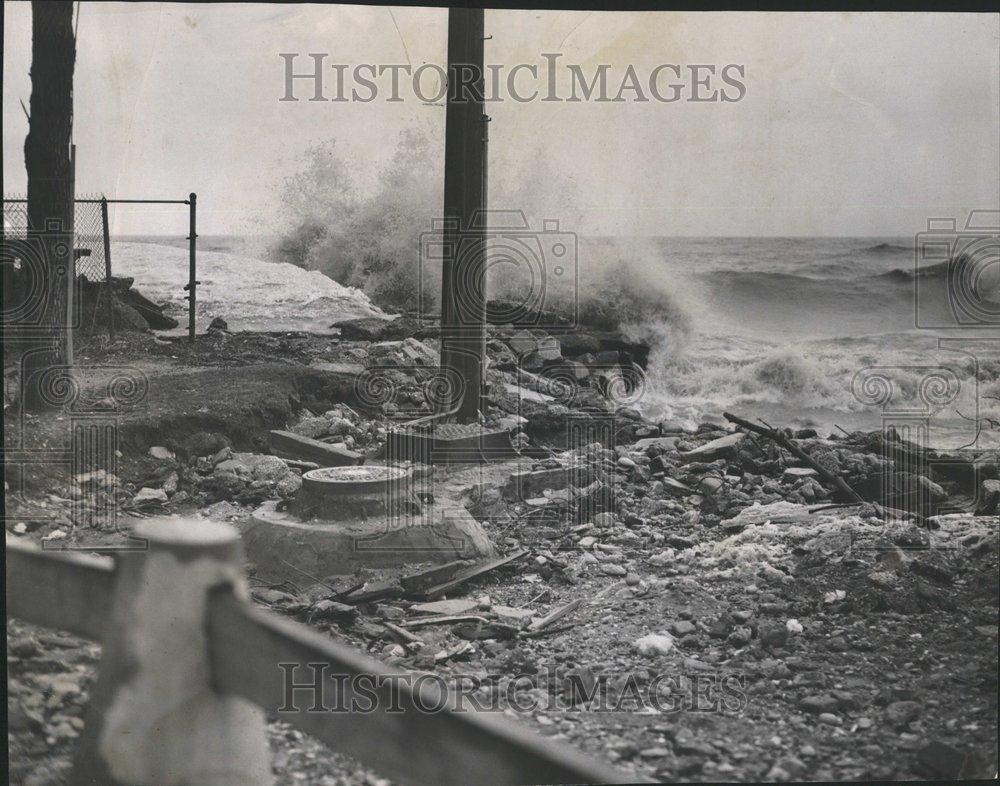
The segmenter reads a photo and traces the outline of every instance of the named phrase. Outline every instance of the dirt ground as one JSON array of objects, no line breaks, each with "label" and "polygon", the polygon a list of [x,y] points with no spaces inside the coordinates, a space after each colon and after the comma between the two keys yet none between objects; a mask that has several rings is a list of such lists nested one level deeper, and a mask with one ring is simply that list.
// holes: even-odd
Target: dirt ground
[{"label": "dirt ground", "polygon": [[[927,528],[900,521],[885,523],[855,508],[815,512],[814,505],[774,500],[724,519],[691,496],[670,496],[634,468],[644,451],[628,445],[609,459],[622,508],[616,515],[542,525],[486,493],[511,468],[449,474],[451,483],[469,486],[470,505],[502,554],[526,546],[526,557],[465,585],[449,597],[474,600],[484,612],[506,606],[544,614],[574,600],[581,604],[565,618],[538,635],[472,639],[467,653],[439,660],[428,654],[462,644],[453,626],[421,628],[426,647],[408,653],[376,623],[416,617],[407,599],[390,597],[360,606],[352,622],[311,622],[326,634],[403,668],[482,680],[480,699],[499,695],[489,682],[526,674],[522,711],[506,710],[517,722],[648,779],[707,781],[866,780],[991,777],[997,772],[998,524],[996,517],[944,517]],[[182,454],[206,434],[226,438],[233,450],[265,451],[267,429],[289,426],[304,408],[315,413],[357,402],[354,380],[363,345],[310,335],[220,334],[191,345],[144,336],[85,344],[79,394],[65,412],[6,422],[5,441],[14,458],[67,443],[74,413],[115,417],[118,436],[115,470],[129,498],[156,472],[148,454],[154,445]],[[100,654],[98,645],[11,620],[8,629],[10,783],[34,786],[63,783]],[[75,522],[66,500],[67,466],[7,463],[7,530],[37,542],[56,533],[70,545],[99,546],[108,536]],[[307,737],[275,717],[269,727],[277,784],[380,784],[380,776]],[[277,586],[250,576],[256,602],[302,622],[325,590],[300,576]],[[166,505],[166,512],[243,521],[254,505],[191,493]],[[128,370],[145,391],[129,406],[105,409],[111,366]],[[584,686],[605,683],[612,707],[566,706],[568,675]],[[343,586],[404,571],[370,571],[331,579]],[[119,521],[123,526],[149,512],[125,504]],[[749,491],[756,481],[726,475],[723,482]],[[649,651],[642,639],[658,635],[661,651]],[[695,445],[718,433],[685,435]]]}]

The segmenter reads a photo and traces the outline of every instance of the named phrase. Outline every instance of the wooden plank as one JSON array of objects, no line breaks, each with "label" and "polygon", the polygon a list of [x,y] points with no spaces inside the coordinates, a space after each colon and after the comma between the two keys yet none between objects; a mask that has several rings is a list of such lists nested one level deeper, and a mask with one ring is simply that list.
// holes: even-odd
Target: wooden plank
[{"label": "wooden plank", "polygon": [[[246,698],[306,732],[399,782],[448,786],[465,786],[470,783],[512,784],[557,783],[623,783],[637,780],[568,747],[532,734],[496,713],[443,711],[427,712],[438,704],[432,684],[420,684],[404,678],[406,672],[389,667],[304,626],[263,612],[235,598],[229,590],[221,589],[212,595],[208,610],[210,653],[217,690]],[[299,670],[290,673],[297,683],[311,683],[315,674],[306,664],[328,664],[323,702],[314,707],[312,691],[299,691],[286,707],[285,673],[277,664],[299,664]],[[355,679],[395,680],[391,712],[387,683],[375,689],[379,699],[372,711],[334,711],[332,707],[350,708],[353,699],[367,706],[372,697],[356,690]],[[414,699],[418,689],[425,700]]]},{"label": "wooden plank", "polygon": [[468,581],[519,559],[527,554],[529,550],[521,549],[511,555],[487,562],[473,565],[468,568],[457,573],[454,578],[420,592],[413,593],[414,596],[429,600],[435,600]]},{"label": "wooden plank", "polygon": [[6,541],[6,602],[8,614],[30,623],[65,631],[97,641],[103,640],[104,626],[110,610],[115,574],[112,559],[105,557],[97,557],[65,551],[46,551],[33,544],[18,542],[8,534]]},{"label": "wooden plank", "polygon": [[356,452],[330,444],[282,430],[272,430],[270,434],[270,442],[272,450],[279,456],[315,462],[322,467],[354,465],[362,463],[363,456]]}]

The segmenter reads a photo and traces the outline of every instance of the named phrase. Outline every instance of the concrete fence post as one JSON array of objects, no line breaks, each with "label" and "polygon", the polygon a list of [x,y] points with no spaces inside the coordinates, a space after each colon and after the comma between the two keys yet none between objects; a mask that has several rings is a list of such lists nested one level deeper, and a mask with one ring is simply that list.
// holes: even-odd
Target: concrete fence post
[{"label": "concrete fence post", "polygon": [[224,586],[245,597],[240,539],[232,527],[197,519],[145,520],[135,527],[135,536],[149,542],[146,551],[122,552],[118,561],[115,591],[103,645],[99,675],[91,697],[71,779],[73,785],[102,786],[264,786],[273,782],[264,711],[242,698],[220,695],[213,690],[206,622],[206,609],[210,591]]}]

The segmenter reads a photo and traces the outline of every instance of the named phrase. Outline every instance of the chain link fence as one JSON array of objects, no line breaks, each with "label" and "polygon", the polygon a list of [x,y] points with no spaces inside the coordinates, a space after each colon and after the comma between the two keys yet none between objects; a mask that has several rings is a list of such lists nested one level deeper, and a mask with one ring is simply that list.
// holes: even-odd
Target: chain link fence
[{"label": "chain link fence", "polygon": [[[107,330],[109,336],[114,336],[116,323],[123,328],[143,329],[147,324],[157,330],[177,326],[177,321],[163,316],[154,304],[137,294],[127,291],[131,284],[131,279],[114,279],[108,223],[108,204],[157,204],[188,205],[190,213],[189,219],[190,267],[187,289],[189,304],[189,340],[194,340],[194,317],[196,278],[195,255],[195,195],[191,194],[187,200],[106,199],[100,196],[80,197],[75,200],[74,221],[74,291],[81,296],[73,302],[72,327],[85,335],[91,335]],[[3,196],[3,236],[12,239],[27,239],[27,200],[22,196]],[[127,301],[128,309],[122,306]]]},{"label": "chain link fence", "polygon": [[[84,277],[91,283],[105,282],[110,272],[105,254],[105,238],[103,224],[101,199],[97,198],[76,199],[74,214],[74,226],[76,257],[75,273],[77,277]],[[16,238],[25,238],[27,234],[27,200],[22,197],[5,197],[3,199],[3,229],[5,235]]]}]

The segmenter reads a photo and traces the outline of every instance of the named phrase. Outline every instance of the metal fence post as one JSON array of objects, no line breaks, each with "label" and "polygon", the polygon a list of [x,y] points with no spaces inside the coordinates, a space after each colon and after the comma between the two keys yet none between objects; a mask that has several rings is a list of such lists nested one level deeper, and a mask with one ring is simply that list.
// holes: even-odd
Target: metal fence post
[{"label": "metal fence post", "polygon": [[142,520],[135,528],[135,536],[147,540],[149,550],[119,552],[114,589],[105,630],[99,676],[93,690],[70,781],[73,786],[268,786],[273,783],[264,711],[247,700],[215,692],[212,668],[212,646],[206,622],[210,595],[215,588],[246,597],[240,538],[231,526],[197,519]]},{"label": "metal fence post", "polygon": [[191,344],[195,342],[196,319],[195,315],[196,301],[196,288],[197,284],[196,275],[196,204],[197,194],[192,192],[189,196],[190,214],[189,239],[189,337]]},{"label": "metal fence post", "polygon": [[112,281],[112,271],[109,230],[108,203],[106,198],[102,197],[101,206],[105,267],[107,309],[109,336],[113,340],[115,336],[114,321],[114,309]]}]

